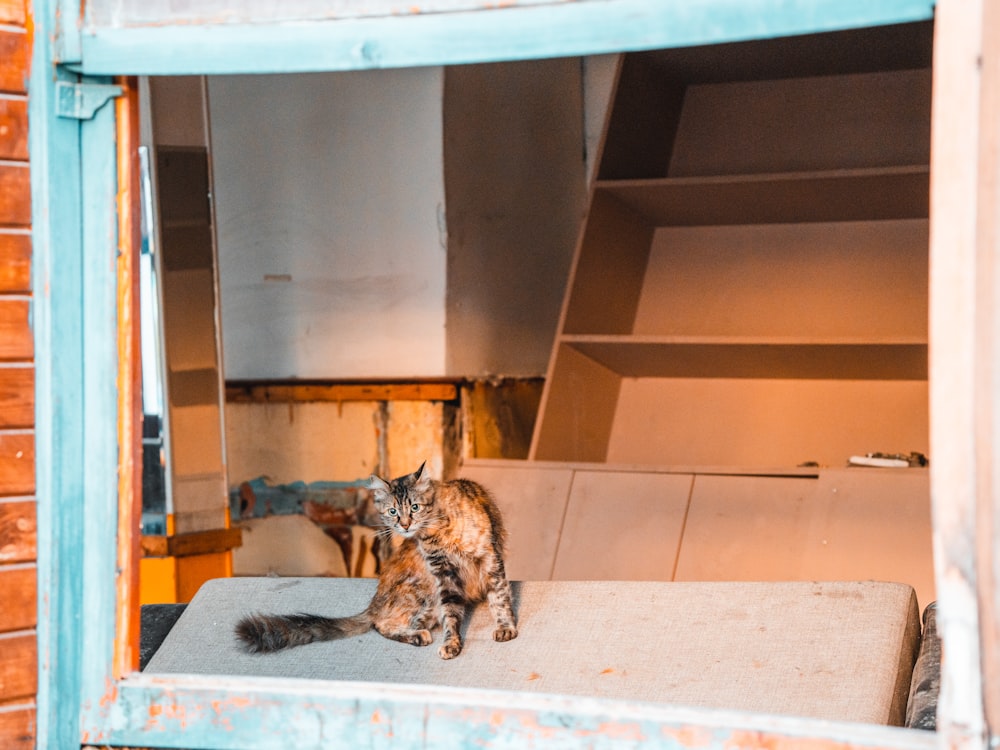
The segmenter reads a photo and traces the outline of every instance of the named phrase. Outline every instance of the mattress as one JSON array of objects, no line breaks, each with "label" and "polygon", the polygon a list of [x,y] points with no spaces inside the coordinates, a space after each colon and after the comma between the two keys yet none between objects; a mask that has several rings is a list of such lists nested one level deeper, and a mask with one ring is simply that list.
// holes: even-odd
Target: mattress
[{"label": "mattress", "polygon": [[477,607],[466,621],[464,650],[456,660],[440,660],[436,647],[416,647],[388,640],[374,632],[340,641],[311,644],[268,655],[244,652],[232,634],[235,623],[252,612],[308,612],[339,617],[363,610],[375,590],[374,579],[300,578],[262,578],[211,579],[201,588],[147,664],[146,673],[218,674],[440,685],[710,707],[842,721],[902,725],[921,632],[914,589],[905,584],[874,582],[683,582],[535,581],[512,582],[520,636],[506,644],[492,641],[493,624],[485,604]]}]

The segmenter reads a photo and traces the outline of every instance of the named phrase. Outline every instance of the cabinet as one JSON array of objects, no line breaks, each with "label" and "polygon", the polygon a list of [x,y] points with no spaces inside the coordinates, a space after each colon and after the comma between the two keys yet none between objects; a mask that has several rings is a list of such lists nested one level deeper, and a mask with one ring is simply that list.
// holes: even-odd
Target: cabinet
[{"label": "cabinet", "polygon": [[739,476],[607,465],[476,459],[466,463],[462,473],[492,489],[498,499],[509,534],[505,568],[513,580],[811,581],[885,580],[905,582],[915,588],[921,609],[936,599],[932,545],[929,471],[918,468],[874,470],[851,468],[800,470],[799,476]]},{"label": "cabinet", "polygon": [[666,465],[776,467],[812,462],[840,466],[851,455],[871,451],[928,451],[927,329],[931,29],[925,23],[756,42],[626,54],[620,58],[594,181],[568,284],[531,449],[532,459]]}]

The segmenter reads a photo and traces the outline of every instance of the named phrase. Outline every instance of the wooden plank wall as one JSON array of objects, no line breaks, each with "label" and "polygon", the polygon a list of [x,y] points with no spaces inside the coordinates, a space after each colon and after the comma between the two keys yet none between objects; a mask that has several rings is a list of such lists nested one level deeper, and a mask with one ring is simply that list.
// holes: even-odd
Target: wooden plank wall
[{"label": "wooden plank wall", "polygon": [[33,336],[30,322],[32,254],[27,85],[30,53],[25,0],[0,0],[0,603],[0,715],[0,747],[16,750],[33,749],[35,737],[35,697],[37,686],[37,643],[35,630],[37,610],[35,466],[34,461],[34,397]]}]

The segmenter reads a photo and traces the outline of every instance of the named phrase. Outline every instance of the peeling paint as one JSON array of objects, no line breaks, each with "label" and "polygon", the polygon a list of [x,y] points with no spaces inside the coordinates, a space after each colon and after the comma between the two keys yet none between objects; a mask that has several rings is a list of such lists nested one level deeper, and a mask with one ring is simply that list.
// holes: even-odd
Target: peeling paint
[{"label": "peeling paint", "polygon": [[645,742],[649,737],[638,723],[603,722],[591,730],[578,730],[577,735],[581,737],[602,737],[617,740],[625,740],[631,742]]},{"label": "peeling paint", "polygon": [[[138,675],[123,686],[119,702],[121,712],[111,736],[115,744],[170,744],[171,740],[215,748],[325,747],[333,738],[347,746],[379,746],[382,741],[404,748],[517,747],[589,747],[613,750],[642,747],[664,750],[687,748],[746,748],[826,750],[900,748],[903,736],[914,750],[931,750],[934,746],[933,733],[907,733],[893,728],[826,724],[827,736],[839,739],[805,739],[804,728],[816,723],[789,717],[757,717],[711,710],[466,689],[359,683],[335,683],[285,679],[191,678]],[[232,699],[237,687],[241,692],[239,699]]]},{"label": "peeling paint", "polygon": [[701,748],[710,747],[713,742],[713,734],[710,730],[699,727],[683,727],[679,728],[667,727],[661,728],[661,736],[668,738],[684,747],[691,748]]},{"label": "peeling paint", "polygon": [[118,696],[118,685],[117,681],[109,676],[105,681],[105,694],[99,699],[99,704],[102,708],[106,709],[113,705],[117,700]]}]

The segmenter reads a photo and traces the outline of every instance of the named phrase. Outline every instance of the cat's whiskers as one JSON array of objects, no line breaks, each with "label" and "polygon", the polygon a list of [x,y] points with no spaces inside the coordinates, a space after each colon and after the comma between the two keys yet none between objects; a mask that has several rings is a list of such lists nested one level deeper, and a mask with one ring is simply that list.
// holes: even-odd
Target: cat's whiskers
[{"label": "cat's whiskers", "polygon": [[392,539],[391,538],[395,532],[391,527],[383,526],[375,529],[375,535],[377,539],[382,540]]}]

